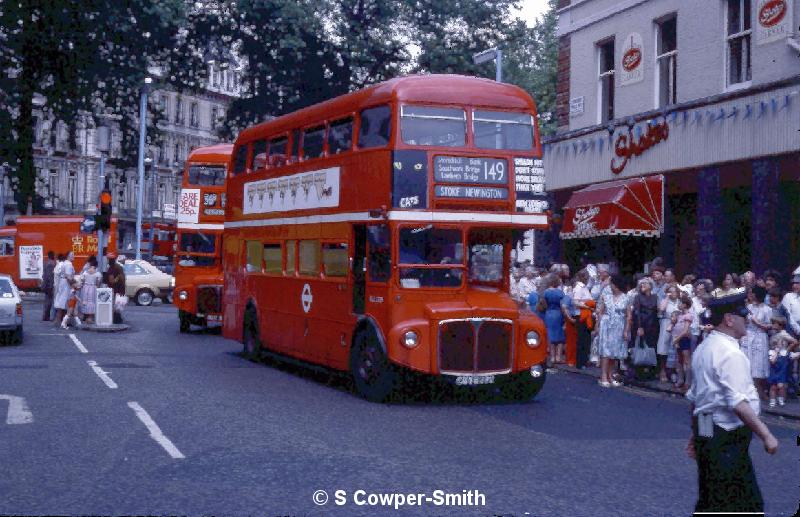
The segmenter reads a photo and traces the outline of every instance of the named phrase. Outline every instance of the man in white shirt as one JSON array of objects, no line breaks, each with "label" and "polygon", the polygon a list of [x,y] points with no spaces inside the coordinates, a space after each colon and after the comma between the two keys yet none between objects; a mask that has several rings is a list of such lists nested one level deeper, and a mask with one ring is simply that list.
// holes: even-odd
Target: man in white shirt
[{"label": "man in white shirt", "polygon": [[533,292],[537,290],[535,280],[535,270],[531,265],[525,268],[524,276],[519,281],[517,285],[517,290],[518,296],[524,303],[527,302],[528,296]]},{"label": "man in white shirt", "polygon": [[787,312],[787,318],[789,322],[789,328],[795,337],[800,336],[800,275],[794,275],[792,279],[792,284],[791,291],[785,294],[782,300],[782,304]]},{"label": "man in white shirt", "polygon": [[778,442],[758,416],[760,411],[759,396],[751,378],[749,360],[739,348],[738,340],[745,335],[747,310],[744,293],[712,300],[709,306],[715,328],[697,348],[692,359],[692,384],[686,396],[692,403],[692,432],[686,452],[697,461],[699,490],[695,512],[763,512],[763,501],[749,454],[749,445],[754,431],[762,441],[769,455],[777,452]]}]

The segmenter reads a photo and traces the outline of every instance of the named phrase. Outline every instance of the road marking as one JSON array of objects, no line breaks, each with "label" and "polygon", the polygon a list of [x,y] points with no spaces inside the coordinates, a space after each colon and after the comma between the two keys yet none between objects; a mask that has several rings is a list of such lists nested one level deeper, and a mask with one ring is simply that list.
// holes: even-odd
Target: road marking
[{"label": "road marking", "polygon": [[80,351],[85,354],[89,352],[88,351],[75,335],[76,334],[69,334],[69,336],[72,341],[79,350]]},{"label": "road marking", "polygon": [[18,424],[25,424],[33,422],[33,416],[27,405],[26,400],[22,397],[10,395],[0,394],[0,399],[4,399],[9,401],[9,404],[6,423],[11,425]]},{"label": "road marking", "polygon": [[111,389],[117,389],[118,385],[109,377],[107,373],[98,366],[97,365],[96,361],[86,361],[94,371],[107,386]]},{"label": "road marking", "polygon": [[166,437],[158,426],[146,411],[136,402],[128,402],[128,406],[133,409],[137,416],[144,424],[150,432],[150,437],[154,440],[174,459],[185,459],[185,457],[170,440]]}]

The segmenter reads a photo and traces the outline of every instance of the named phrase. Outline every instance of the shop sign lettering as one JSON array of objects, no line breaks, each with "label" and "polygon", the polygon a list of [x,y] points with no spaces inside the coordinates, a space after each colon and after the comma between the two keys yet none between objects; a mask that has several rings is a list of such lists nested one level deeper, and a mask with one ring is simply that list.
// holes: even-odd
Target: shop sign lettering
[{"label": "shop sign lettering", "polygon": [[668,139],[669,133],[669,127],[666,121],[663,122],[653,125],[647,125],[647,129],[640,137],[638,141],[634,137],[632,128],[629,128],[628,132],[619,134],[616,139],[614,145],[614,152],[616,156],[611,158],[611,170],[614,174],[618,174],[622,172],[632,156],[639,156],[645,151],[663,141]]},{"label": "shop sign lettering", "polygon": [[755,28],[755,40],[757,44],[762,44],[777,41],[789,37],[792,29],[791,24],[793,17],[791,12],[792,2],[785,0],[761,0],[758,2],[757,17],[757,22]]},{"label": "shop sign lettering", "polygon": [[572,221],[575,228],[575,232],[580,233],[584,233],[591,232],[595,230],[596,221],[592,220],[600,213],[600,207],[594,206],[589,207],[581,207],[576,209],[575,214]]}]

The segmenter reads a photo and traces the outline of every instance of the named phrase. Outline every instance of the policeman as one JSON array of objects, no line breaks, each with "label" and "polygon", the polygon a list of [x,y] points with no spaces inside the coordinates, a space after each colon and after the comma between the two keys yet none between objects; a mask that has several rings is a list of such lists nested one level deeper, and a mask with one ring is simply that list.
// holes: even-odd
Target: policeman
[{"label": "policeman", "polygon": [[753,432],[762,440],[766,451],[770,454],[777,452],[778,442],[758,416],[760,409],[758,393],[751,378],[749,360],[739,348],[739,339],[745,335],[747,310],[744,293],[713,299],[709,304],[711,323],[716,326],[697,348],[692,359],[692,384],[686,396],[692,403],[692,433],[687,448],[688,455],[697,460],[699,493],[694,512],[763,512],[763,501],[749,454],[749,446]]}]

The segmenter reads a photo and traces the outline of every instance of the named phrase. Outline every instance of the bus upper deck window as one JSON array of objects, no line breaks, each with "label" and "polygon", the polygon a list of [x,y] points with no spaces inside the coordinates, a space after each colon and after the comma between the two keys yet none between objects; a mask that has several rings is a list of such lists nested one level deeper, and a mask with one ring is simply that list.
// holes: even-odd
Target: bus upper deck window
[{"label": "bus upper deck window", "polygon": [[382,147],[387,145],[390,139],[391,121],[391,108],[388,106],[380,106],[363,110],[360,114],[360,126],[358,140],[358,147],[363,148]]},{"label": "bus upper deck window", "polygon": [[188,170],[189,180],[189,184],[193,185],[214,186],[219,186],[224,185],[225,179],[225,167],[221,165],[216,166],[210,165],[191,165]]},{"label": "bus upper deck window", "polygon": [[246,168],[248,152],[248,145],[240,145],[236,150],[234,155],[233,172],[234,176],[245,172]]},{"label": "bus upper deck window", "polygon": [[299,130],[292,131],[291,147],[290,160],[295,161],[299,159],[299,155],[300,143],[301,134]]},{"label": "bus upper deck window", "polygon": [[401,109],[401,133],[405,144],[414,145],[456,147],[464,146],[466,141],[466,115],[465,110],[458,108],[433,107],[404,105]]},{"label": "bus upper deck window", "polygon": [[328,148],[331,155],[350,150],[352,146],[353,126],[353,118],[348,118],[346,119],[333,122],[330,124],[328,138]]},{"label": "bus upper deck window", "polygon": [[486,149],[496,149],[529,150],[533,148],[534,137],[533,126],[533,118],[529,113],[511,112],[504,112],[475,110],[473,118],[473,130],[476,147]]},{"label": "bus upper deck window", "polygon": [[325,132],[325,127],[323,126],[313,128],[309,129],[304,132],[302,145],[303,155],[304,159],[310,159],[322,156],[324,148]]},{"label": "bus upper deck window", "polygon": [[263,169],[267,167],[267,140],[258,140],[253,143],[252,161],[251,170],[259,170]]},{"label": "bus upper deck window", "polygon": [[278,167],[284,165],[287,159],[287,145],[288,141],[286,136],[271,140],[269,146],[269,165],[272,167]]}]

